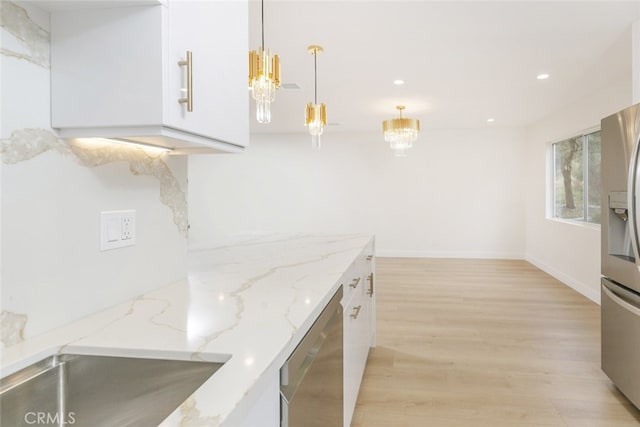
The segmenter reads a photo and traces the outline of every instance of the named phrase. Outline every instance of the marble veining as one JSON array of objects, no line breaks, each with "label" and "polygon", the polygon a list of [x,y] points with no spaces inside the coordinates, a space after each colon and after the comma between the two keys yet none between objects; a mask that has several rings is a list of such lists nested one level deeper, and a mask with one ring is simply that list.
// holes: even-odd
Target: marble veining
[{"label": "marble veining", "polygon": [[233,299],[235,300],[235,306],[236,308],[233,321],[231,325],[207,335],[201,336],[201,343],[191,355],[191,359],[195,361],[203,361],[202,354],[206,352],[207,346],[217,339],[223,334],[231,331],[238,326],[242,318],[242,314],[244,311],[244,306],[241,295],[233,295]]},{"label": "marble veining", "polygon": [[8,347],[23,341],[24,339],[24,331],[28,318],[26,315],[11,312],[3,310],[0,315],[0,326],[1,324],[0,342],[3,347]]},{"label": "marble veining", "polygon": [[225,364],[213,375],[162,423],[163,427],[217,426],[235,427],[244,415],[242,411],[250,408],[278,375],[279,369],[342,283],[354,274],[353,263],[372,251],[372,237],[367,235],[338,236],[289,234],[239,238],[234,246],[233,240],[191,253],[191,266],[188,278],[163,287],[54,331],[27,339],[3,350],[0,368],[6,375],[56,352],[206,360]]},{"label": "marble veining", "polygon": [[134,298],[124,305],[124,309],[118,314],[96,328],[91,329],[89,332],[77,335],[73,340],[60,346],[57,351],[58,354],[66,353],[69,346],[76,342],[82,341],[84,339],[88,338],[91,334],[108,329],[112,325],[123,320],[127,317],[133,315],[138,302],[143,299],[142,295]]},{"label": "marble veining", "polygon": [[[300,298],[297,294],[293,300],[291,304],[288,306],[284,316],[291,328],[291,337],[293,338],[298,328],[295,323],[291,316],[294,309],[300,302]],[[296,284],[304,282],[308,277],[305,275],[293,283],[292,284],[292,288],[300,291]],[[302,302],[305,303],[304,299]]]},{"label": "marble veining", "polygon": [[134,175],[144,175],[154,177],[160,184],[160,201],[171,209],[173,216],[173,220],[180,234],[186,238],[188,229],[187,197],[185,192],[164,160],[164,154],[158,154],[134,145],[123,145],[97,141],[75,141],[69,142],[59,138],[50,130],[33,128],[13,130],[9,138],[0,139],[0,154],[4,164],[14,164],[29,160],[48,151],[54,150],[62,155],[71,156],[81,165],[87,167],[96,167],[116,162],[128,162],[130,171]]},{"label": "marble veining", "polygon": [[[229,326],[204,337],[202,343],[192,355],[193,360],[199,360],[199,354],[203,352],[211,342],[218,338],[223,334],[230,332],[239,325],[243,317],[245,310],[245,304],[241,295],[249,290],[257,283],[262,282],[279,271],[304,266],[310,264],[317,263],[341,253],[350,252],[358,248],[348,247],[340,250],[319,254],[315,254],[309,258],[298,261],[272,267],[261,273],[256,275],[241,283],[237,289],[229,294],[235,300],[236,308],[234,322]],[[253,239],[239,243],[236,247],[244,247],[265,244],[273,245],[285,242],[300,241],[308,240],[310,235],[296,235],[282,239],[280,236],[274,240],[262,238]],[[290,318],[289,316],[293,307],[299,303],[297,296],[286,310],[284,317],[291,327],[290,335],[293,337],[298,328]],[[352,239],[352,237],[341,240],[334,240],[327,243],[337,243]],[[230,248],[229,246],[215,247],[212,251]],[[304,277],[292,284],[292,288],[296,289],[295,283],[303,281]]]},{"label": "marble veining", "polygon": [[171,307],[171,302],[167,300],[158,298],[141,298],[140,301],[153,301],[161,304],[160,310],[156,314],[151,317],[149,321],[156,326],[165,327],[182,333],[186,333],[186,328],[181,328],[171,324],[170,322],[164,322],[160,319],[164,314],[168,312]]},{"label": "marble veining", "polygon": [[[186,333],[186,328],[175,325],[168,321],[163,321],[162,318],[172,307],[172,303],[166,298],[161,298],[155,295],[142,295],[137,297],[132,301],[130,306],[124,315],[117,319],[111,323],[122,322],[128,316],[132,316],[139,312],[146,311],[141,308],[145,304],[147,313],[149,312],[148,322],[153,325],[157,326],[161,328],[165,328],[182,333]],[[170,288],[176,285],[169,285]]]},{"label": "marble veining", "polygon": [[198,409],[197,404],[194,398],[190,396],[180,407],[181,418],[180,421],[180,427],[206,427],[215,425],[219,425],[219,417],[203,417]]},{"label": "marble veining", "polygon": [[19,129],[12,132],[9,138],[4,138],[0,139],[0,152],[4,164],[16,164],[20,162],[27,161],[50,150],[54,150],[63,155],[68,155],[70,152],[68,145],[49,130],[33,128]]},{"label": "marble veining", "polygon": [[14,36],[19,43],[27,52],[18,52],[4,47],[0,47],[0,54],[28,61],[39,66],[46,68],[50,68],[49,39],[49,33],[34,22],[29,16],[25,9],[9,1],[0,1],[0,26]]},{"label": "marble veining", "polygon": [[145,175],[152,176],[160,182],[160,201],[172,210],[174,222],[183,236],[187,237],[188,224],[186,195],[164,160],[165,154],[154,153],[135,145],[117,145],[107,142],[93,141],[89,144],[77,141],[73,141],[70,145],[70,149],[83,166],[95,167],[114,162],[124,161],[129,163],[130,172],[134,175]]}]

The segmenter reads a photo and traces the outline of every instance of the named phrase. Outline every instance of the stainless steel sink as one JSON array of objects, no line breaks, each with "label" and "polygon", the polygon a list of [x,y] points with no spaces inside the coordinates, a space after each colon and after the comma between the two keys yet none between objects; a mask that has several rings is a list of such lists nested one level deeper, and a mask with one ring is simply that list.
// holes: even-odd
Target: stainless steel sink
[{"label": "stainless steel sink", "polygon": [[0,380],[0,426],[24,426],[43,425],[66,426],[156,426],[184,401],[217,370],[221,367],[223,363],[174,360],[64,354],[49,357]]}]

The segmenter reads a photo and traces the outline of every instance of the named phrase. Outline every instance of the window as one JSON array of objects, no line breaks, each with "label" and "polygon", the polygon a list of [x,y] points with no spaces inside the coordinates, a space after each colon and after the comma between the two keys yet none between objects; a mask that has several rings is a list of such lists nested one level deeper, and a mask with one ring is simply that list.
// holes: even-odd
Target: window
[{"label": "window", "polygon": [[599,131],[557,142],[552,145],[553,165],[553,217],[599,224],[600,220],[601,154],[600,131]]}]

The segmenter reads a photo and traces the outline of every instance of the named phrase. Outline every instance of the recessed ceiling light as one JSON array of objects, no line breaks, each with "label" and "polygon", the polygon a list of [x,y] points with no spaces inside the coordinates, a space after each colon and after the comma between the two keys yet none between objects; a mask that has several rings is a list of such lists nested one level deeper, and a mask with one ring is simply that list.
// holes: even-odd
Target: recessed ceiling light
[{"label": "recessed ceiling light", "polygon": [[495,118],[489,118],[488,117],[487,122],[491,123],[495,122]]},{"label": "recessed ceiling light", "polygon": [[393,81],[393,84],[399,86],[404,85],[404,80],[398,79],[397,79]]},{"label": "recessed ceiling light", "polygon": [[549,78],[549,74],[547,73],[540,73],[537,75],[537,79],[540,80],[544,80]]}]

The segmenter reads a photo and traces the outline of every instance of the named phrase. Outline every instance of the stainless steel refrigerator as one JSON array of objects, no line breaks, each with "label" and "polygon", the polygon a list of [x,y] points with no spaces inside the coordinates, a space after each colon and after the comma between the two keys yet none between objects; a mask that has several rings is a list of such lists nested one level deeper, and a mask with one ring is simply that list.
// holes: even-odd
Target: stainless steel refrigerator
[{"label": "stainless steel refrigerator", "polygon": [[601,120],[602,165],[601,184],[602,209],[601,226],[601,262],[602,266],[601,297],[601,339],[602,369],[623,393],[636,407],[640,407],[640,211],[640,103]]}]

